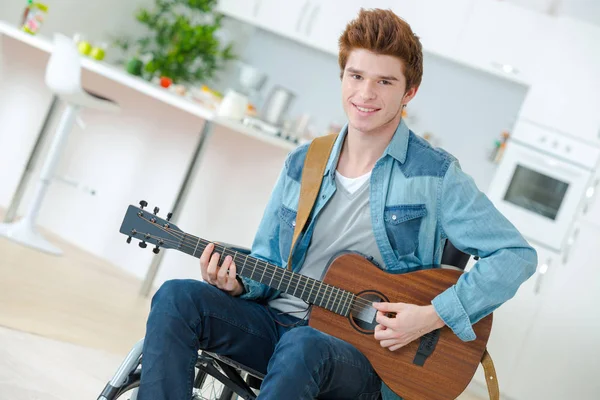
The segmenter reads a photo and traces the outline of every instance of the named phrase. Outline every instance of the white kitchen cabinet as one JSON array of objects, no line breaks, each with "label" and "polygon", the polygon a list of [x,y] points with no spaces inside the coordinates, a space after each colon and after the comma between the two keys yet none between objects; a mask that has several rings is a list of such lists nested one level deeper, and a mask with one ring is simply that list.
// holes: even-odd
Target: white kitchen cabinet
[{"label": "white kitchen cabinet", "polygon": [[600,303],[600,264],[598,260],[598,245],[600,241],[600,227],[582,224],[580,230],[567,264],[557,269],[556,273],[548,287],[548,293],[544,300],[526,341],[519,349],[518,363],[514,367],[514,378],[511,384],[511,395],[516,400],[542,399],[546,400],[563,399],[594,400],[600,398],[600,380],[597,375],[600,368],[600,313],[598,307]]},{"label": "white kitchen cabinet", "polygon": [[348,0],[344,2],[342,7],[339,0],[312,0],[311,7],[307,14],[306,23],[302,28],[301,34],[304,34],[302,40],[322,50],[332,54],[337,55],[339,50],[338,43],[339,38],[350,21],[356,18],[363,2],[358,0]]},{"label": "white kitchen cabinet", "polygon": [[261,8],[258,13],[256,19],[256,23],[261,27],[292,39],[303,41],[305,27],[308,20],[311,16],[311,11],[314,7],[315,0],[294,0],[290,1],[272,0],[261,0]]},{"label": "white kitchen cabinet", "polygon": [[555,130],[600,145],[600,72],[600,27],[567,18],[557,18],[546,41],[551,46],[544,46],[545,51],[541,51],[537,48],[531,50],[544,61],[544,65],[537,70],[532,86],[528,92],[521,110],[521,117],[531,120]]},{"label": "white kitchen cabinet", "polygon": [[446,57],[455,58],[455,53],[461,34],[475,0],[389,0],[385,5],[410,24],[411,28],[420,39],[425,51]]},{"label": "white kitchen cabinet", "polygon": [[254,23],[262,4],[263,0],[219,0],[217,10],[228,16],[247,22]]},{"label": "white kitchen cabinet", "polygon": [[295,0],[291,1],[269,0],[219,0],[219,4],[218,8],[223,14],[249,23],[264,29],[289,38],[295,40],[304,41],[305,36],[304,32],[309,14],[317,2],[316,0]]},{"label": "white kitchen cabinet", "polygon": [[[521,285],[514,297],[503,304],[493,313],[493,325],[487,348],[494,362],[501,391],[503,395],[513,396],[514,390],[514,384],[516,377],[513,370],[517,364],[522,353],[524,344],[531,334],[531,330],[541,306],[549,294],[548,289],[559,268],[560,261],[558,255],[538,246],[533,246],[538,254],[538,265],[536,273]],[[473,379],[481,385],[485,385],[485,378],[481,366]]]},{"label": "white kitchen cabinet", "polygon": [[543,61],[539,56],[540,48],[552,45],[547,40],[552,28],[553,18],[549,16],[504,2],[492,0],[480,0],[475,2],[467,20],[460,38],[455,57],[468,64],[486,70],[493,70],[510,78],[514,77],[529,84],[539,69],[543,67]]},{"label": "white kitchen cabinet", "polygon": [[336,55],[338,52],[337,41],[346,24],[356,17],[361,7],[368,9],[373,8],[391,9],[410,24],[413,30],[420,38],[425,51],[447,57],[453,58],[463,28],[474,0],[454,0],[450,2],[446,0],[373,0],[368,2],[363,0],[292,0],[288,1],[274,0],[219,0],[219,10],[227,15],[253,24],[262,28]]}]

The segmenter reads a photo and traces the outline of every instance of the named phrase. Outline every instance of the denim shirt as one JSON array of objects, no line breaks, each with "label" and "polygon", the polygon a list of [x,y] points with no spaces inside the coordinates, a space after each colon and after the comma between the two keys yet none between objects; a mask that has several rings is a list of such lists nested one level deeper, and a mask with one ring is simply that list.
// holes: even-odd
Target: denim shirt
[{"label": "denim shirt", "polygon": [[[476,337],[472,325],[489,314],[513,296],[521,284],[534,274],[537,266],[537,254],[517,230],[476,186],[472,178],[461,170],[459,163],[454,157],[442,150],[432,147],[428,142],[414,134],[402,120],[382,156],[375,164],[370,179],[370,211],[375,239],[385,264],[378,267],[389,273],[403,273],[417,270],[423,265],[440,264],[445,241],[449,239],[457,249],[480,258],[475,265],[461,276],[455,284],[434,298],[432,303],[440,318],[462,341],[473,341]],[[271,195],[252,246],[252,255],[286,269],[295,223],[303,165],[309,144],[303,144],[289,154]],[[338,136],[327,164],[319,194],[305,230],[300,236],[293,250],[292,261],[293,271],[299,271],[309,246],[316,219],[336,190],[335,173],[339,156],[347,130],[346,125]],[[248,299],[268,299],[278,296],[278,292],[262,284],[243,277],[246,292],[241,297]]]}]

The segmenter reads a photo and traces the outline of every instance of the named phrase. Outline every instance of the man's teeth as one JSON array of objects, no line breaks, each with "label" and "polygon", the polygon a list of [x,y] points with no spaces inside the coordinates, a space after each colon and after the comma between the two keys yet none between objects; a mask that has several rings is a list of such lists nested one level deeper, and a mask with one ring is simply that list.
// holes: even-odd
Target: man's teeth
[{"label": "man's teeth", "polygon": [[358,106],[356,106],[360,111],[365,112],[371,112],[376,110],[377,109],[371,108],[366,108]]}]

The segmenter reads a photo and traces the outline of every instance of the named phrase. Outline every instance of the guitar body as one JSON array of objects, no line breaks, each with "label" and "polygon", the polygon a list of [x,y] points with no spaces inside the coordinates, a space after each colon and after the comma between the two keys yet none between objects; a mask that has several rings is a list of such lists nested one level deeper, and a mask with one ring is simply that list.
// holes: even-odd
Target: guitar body
[{"label": "guitar body", "polygon": [[[421,340],[416,340],[393,352],[380,346],[379,341],[373,338],[373,331],[378,322],[369,317],[367,322],[357,319],[358,312],[352,312],[346,317],[319,307],[313,307],[309,320],[310,326],[352,344],[368,358],[377,373],[390,389],[406,400],[435,400],[456,399],[466,388],[476,371],[484,353],[492,326],[492,315],[487,316],[473,326],[477,338],[473,341],[463,342],[446,326],[440,329],[433,351],[421,366],[413,363]],[[327,284],[349,291],[370,302],[377,298],[387,302],[395,303],[399,302],[420,305],[430,305],[433,298],[457,282],[463,271],[439,268],[401,274],[390,274],[383,271],[358,254],[347,253],[333,259],[329,266],[323,281]]]}]

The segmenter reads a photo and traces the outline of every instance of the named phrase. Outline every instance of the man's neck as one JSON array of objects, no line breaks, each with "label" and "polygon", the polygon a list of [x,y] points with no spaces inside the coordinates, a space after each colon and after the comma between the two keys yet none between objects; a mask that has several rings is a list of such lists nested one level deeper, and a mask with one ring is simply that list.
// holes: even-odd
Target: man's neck
[{"label": "man's neck", "polygon": [[353,178],[361,176],[372,170],[376,162],[380,158],[392,139],[397,128],[398,124],[391,124],[376,132],[363,132],[353,129],[349,124],[347,134],[343,144],[338,162],[337,169],[342,175],[349,178]]}]

